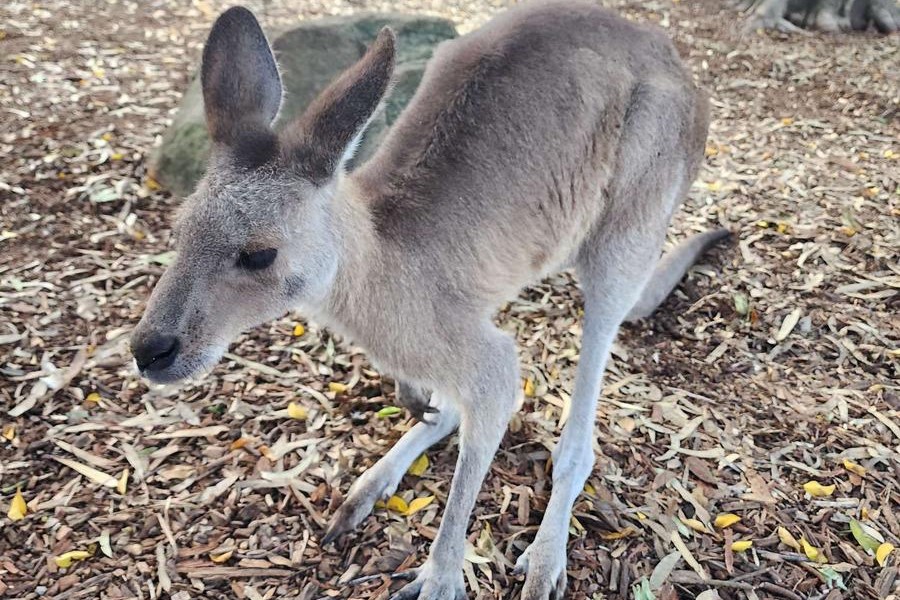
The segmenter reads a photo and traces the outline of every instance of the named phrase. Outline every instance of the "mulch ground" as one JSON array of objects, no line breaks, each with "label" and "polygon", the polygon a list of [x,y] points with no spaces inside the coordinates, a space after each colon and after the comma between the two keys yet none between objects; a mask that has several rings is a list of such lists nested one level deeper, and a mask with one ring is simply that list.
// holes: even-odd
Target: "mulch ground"
[{"label": "mulch ground", "polygon": [[[179,202],[146,177],[147,160],[196,66],[208,27],[225,1],[11,1],[0,8],[0,563],[0,595],[12,598],[384,598],[400,585],[387,575],[422,562],[440,519],[456,454],[455,440],[434,448],[397,490],[404,502],[423,497],[407,515],[396,498],[335,547],[319,547],[323,528],[353,480],[411,426],[410,417],[395,413],[392,384],[369,367],[363,354],[295,314],[243,335],[212,374],[183,388],[147,388],[129,365],[126,339],[166,261],[172,215]],[[900,260],[900,150],[898,40],[872,35],[792,36],[741,31],[741,17],[718,0],[614,3],[630,18],[667,26],[714,105],[705,167],[673,229],[673,238],[722,224],[736,231],[737,243],[712,253],[653,318],[622,328],[597,417],[597,464],[571,520],[569,576],[571,598],[898,598],[898,551],[885,553],[900,542]],[[466,575],[471,597],[514,598],[521,583],[510,568],[538,527],[550,490],[549,451],[564,419],[579,351],[579,294],[570,277],[563,275],[529,289],[499,317],[521,342],[524,400],[499,451],[471,521]],[[316,15],[390,9],[438,12],[470,29],[501,8],[498,0],[386,3],[249,1],[269,27]]]}]

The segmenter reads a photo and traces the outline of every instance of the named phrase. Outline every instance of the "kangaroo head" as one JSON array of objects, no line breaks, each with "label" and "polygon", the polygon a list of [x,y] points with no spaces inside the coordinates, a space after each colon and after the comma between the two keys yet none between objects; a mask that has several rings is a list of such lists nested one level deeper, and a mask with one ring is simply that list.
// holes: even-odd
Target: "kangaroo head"
[{"label": "kangaroo head", "polygon": [[183,205],[174,227],[176,257],[154,289],[145,312],[130,341],[136,364],[144,376],[156,382],[175,382],[213,367],[237,333],[281,315],[295,306],[315,305],[327,295],[340,259],[339,234],[335,225],[334,196],[340,193],[343,168],[389,85],[394,63],[394,38],[389,29],[383,30],[365,55],[326,89],[299,118],[278,135],[270,127],[279,110],[283,92],[277,65],[265,36],[253,14],[238,6],[223,13],[214,25],[203,52],[201,79],[207,124],[213,146],[206,176]]}]

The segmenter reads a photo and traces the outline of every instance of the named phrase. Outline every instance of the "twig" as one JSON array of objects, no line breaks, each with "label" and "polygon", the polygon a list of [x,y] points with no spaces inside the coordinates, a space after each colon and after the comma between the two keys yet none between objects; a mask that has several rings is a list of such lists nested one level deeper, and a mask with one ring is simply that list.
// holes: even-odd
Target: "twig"
[{"label": "twig", "polygon": [[784,598],[788,598],[790,600],[803,600],[802,597],[788,589],[770,582],[764,582],[759,585],[759,590],[766,591]]}]

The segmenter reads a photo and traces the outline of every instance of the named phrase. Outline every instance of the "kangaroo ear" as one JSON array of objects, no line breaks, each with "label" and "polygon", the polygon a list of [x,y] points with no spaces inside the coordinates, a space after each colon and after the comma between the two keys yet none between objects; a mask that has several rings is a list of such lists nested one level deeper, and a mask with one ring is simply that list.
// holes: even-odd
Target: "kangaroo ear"
[{"label": "kangaroo ear", "polygon": [[232,7],[219,16],[212,29],[203,51],[201,79],[208,129],[213,141],[229,147],[237,154],[249,159],[266,146],[271,146],[269,154],[274,150],[275,137],[270,127],[279,110],[282,97],[282,84],[273,53],[259,24],[251,12],[244,7]]},{"label": "kangaroo ear", "polygon": [[361,59],[343,73],[318,96],[301,116],[288,127],[283,136],[284,152],[291,164],[302,175],[317,184],[323,183],[333,176],[353,154],[368,124],[389,87],[394,68],[395,54],[395,37],[391,30],[385,27]]}]

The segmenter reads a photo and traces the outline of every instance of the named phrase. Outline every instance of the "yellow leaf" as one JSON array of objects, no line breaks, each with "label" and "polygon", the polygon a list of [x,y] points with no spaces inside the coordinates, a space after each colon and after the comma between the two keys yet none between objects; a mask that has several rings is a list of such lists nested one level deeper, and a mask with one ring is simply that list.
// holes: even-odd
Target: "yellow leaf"
[{"label": "yellow leaf", "polygon": [[845,469],[861,477],[864,477],[866,473],[866,469],[860,465],[853,462],[848,459],[843,459],[843,465]]},{"label": "yellow leaf", "polygon": [[827,497],[832,495],[836,489],[835,485],[823,485],[816,481],[812,480],[804,484],[803,488],[810,496],[817,497]]},{"label": "yellow leaf", "polygon": [[261,445],[258,449],[261,454],[266,458],[272,461],[278,460],[278,456],[273,453],[270,448],[266,445]]},{"label": "yellow leaf", "polygon": [[27,506],[20,488],[17,488],[16,493],[11,502],[7,515],[11,521],[17,521],[23,519],[27,513]]},{"label": "yellow leaf", "polygon": [[217,554],[210,554],[210,559],[215,563],[220,564],[226,562],[233,555],[234,551],[233,549]]},{"label": "yellow leaf", "polygon": [[896,154],[891,150],[889,149],[884,151],[883,156],[886,158],[890,159],[896,156]]},{"label": "yellow leaf", "polygon": [[332,392],[337,393],[341,393],[347,391],[347,386],[344,384],[336,382],[329,382],[328,389]]},{"label": "yellow leaf", "polygon": [[779,233],[783,234],[788,232],[790,227],[787,223],[783,222],[778,222],[776,227],[776,231]]},{"label": "yellow leaf", "polygon": [[707,144],[705,150],[705,154],[708,158],[709,157],[715,156],[719,154],[719,150],[718,147],[710,144]]},{"label": "yellow leaf", "polygon": [[792,125],[794,121],[793,118],[787,117],[781,119],[781,123],[786,126]]},{"label": "yellow leaf", "polygon": [[56,565],[60,568],[66,568],[70,567],[73,561],[79,561],[90,557],[91,553],[80,550],[76,550],[67,552],[54,558]]},{"label": "yellow leaf", "polygon": [[801,537],[800,541],[804,554],[811,560],[818,562],[825,562],[826,559],[818,549],[810,544],[804,537]]},{"label": "yellow leaf", "polygon": [[434,499],[434,496],[426,496],[413,499],[409,504],[405,513],[407,515],[411,515],[416,513],[423,509],[432,503]]},{"label": "yellow leaf", "polygon": [[409,507],[404,499],[398,496],[394,495],[389,498],[385,505],[387,509],[397,513],[406,514],[409,509]]},{"label": "yellow leaf", "polygon": [[2,437],[9,441],[14,441],[16,434],[16,429],[14,424],[8,424],[3,427],[2,433]]},{"label": "yellow leaf", "polygon": [[741,517],[735,514],[731,513],[724,513],[717,516],[714,522],[715,527],[721,529],[726,528],[740,521]]},{"label": "yellow leaf", "polygon": [[584,487],[583,488],[583,492],[589,496],[594,497],[598,496],[597,495],[596,489],[589,483],[585,483]]},{"label": "yellow leaf", "polygon": [[705,526],[702,522],[696,519],[691,518],[687,518],[682,520],[684,524],[693,530],[702,533],[709,533]]},{"label": "yellow leaf", "polygon": [[635,513],[638,520],[642,521],[648,518],[647,515],[639,511]]},{"label": "yellow leaf", "polygon": [[884,566],[886,560],[890,553],[895,549],[894,545],[888,542],[884,542],[877,549],[875,554],[876,560],[880,566]]},{"label": "yellow leaf", "polygon": [[627,527],[622,530],[616,532],[606,533],[601,533],[600,537],[605,540],[609,541],[621,539],[627,537],[633,533],[634,533],[634,529],[630,527]]},{"label": "yellow leaf", "polygon": [[144,184],[146,188],[152,191],[158,191],[162,189],[162,186],[152,177],[149,176],[145,178]]},{"label": "yellow leaf", "polygon": [[860,515],[862,520],[868,520],[869,518],[869,512],[868,508],[864,506],[865,507],[862,507]]},{"label": "yellow leaf", "polygon": [[429,466],[429,461],[426,455],[422,454],[412,463],[407,472],[411,475],[419,477],[422,476]]},{"label": "yellow leaf", "polygon": [[121,153],[117,152],[110,155],[110,159],[114,161],[122,160],[125,156]]},{"label": "yellow leaf", "polygon": [[126,466],[123,470],[118,480],[116,488],[119,493],[123,495],[126,494],[129,475],[129,470]]},{"label": "yellow leaf", "polygon": [[798,552],[802,551],[801,545],[792,535],[786,528],[779,526],[777,529],[778,537],[782,543]]},{"label": "yellow leaf", "polygon": [[84,401],[87,403],[98,403],[102,399],[101,398],[100,394],[96,392],[91,392],[93,393],[88,394]]},{"label": "yellow leaf", "polygon": [[294,326],[292,334],[296,337],[300,337],[304,335],[305,331],[306,331],[304,326],[303,325],[298,323]]},{"label": "yellow leaf", "polygon": [[524,395],[527,397],[533,397],[535,393],[535,386],[533,380],[529,378],[525,380],[523,388]]},{"label": "yellow leaf", "polygon": [[753,540],[740,540],[732,543],[731,548],[732,552],[744,552],[753,546]]},{"label": "yellow leaf", "polygon": [[304,407],[294,402],[290,402],[287,409],[288,415],[291,419],[304,420],[308,417],[308,410]]},{"label": "yellow leaf", "polygon": [[721,189],[722,185],[720,181],[713,181],[715,182],[710,182],[706,184],[707,189],[711,191],[717,191]]},{"label": "yellow leaf", "polygon": [[232,442],[229,447],[230,450],[235,450],[243,448],[249,442],[248,438],[240,437]]}]

